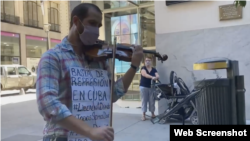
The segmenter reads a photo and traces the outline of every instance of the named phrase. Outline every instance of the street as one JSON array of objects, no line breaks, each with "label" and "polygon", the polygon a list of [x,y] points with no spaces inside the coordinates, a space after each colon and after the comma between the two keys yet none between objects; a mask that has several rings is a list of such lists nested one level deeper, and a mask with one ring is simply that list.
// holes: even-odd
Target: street
[{"label": "street", "polygon": [[[31,90],[25,95],[19,95],[19,90],[13,94],[3,95],[1,98],[1,113],[2,117],[1,134],[2,134],[1,139],[3,141],[17,141],[21,140],[26,141],[40,141],[42,138],[42,131],[45,123],[37,110],[35,90]],[[149,120],[145,121],[140,121],[141,115],[139,114],[131,114],[113,113],[113,126],[115,130],[115,141],[129,141],[127,140],[136,141],[140,140],[147,141],[155,140],[160,141],[169,141],[169,125],[163,124],[164,125],[158,124],[152,124]]]}]

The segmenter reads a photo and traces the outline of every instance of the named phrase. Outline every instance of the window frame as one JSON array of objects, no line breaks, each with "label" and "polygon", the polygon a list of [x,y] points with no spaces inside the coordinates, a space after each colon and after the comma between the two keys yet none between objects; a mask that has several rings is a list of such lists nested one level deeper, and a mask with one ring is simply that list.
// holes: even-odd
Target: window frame
[{"label": "window frame", "polygon": [[[4,5],[0,6],[2,9],[3,15],[2,19],[0,16],[0,21],[6,21],[10,22],[10,17],[12,17],[12,15],[15,19],[16,16],[15,11],[16,13],[15,9],[16,11],[15,6],[15,0],[11,0],[12,1],[13,6],[12,4],[13,7],[12,10],[13,8],[13,15],[8,13],[6,13],[6,8],[5,4],[7,0],[3,0],[2,0],[3,4]],[[10,16],[8,21],[8,18],[5,17],[9,15]],[[7,1],[11,1],[9,0]]]},{"label": "window frame", "polygon": [[[40,9],[40,5],[39,7],[38,1],[23,1],[23,8],[25,4],[26,6],[26,11],[24,8],[24,11],[28,12],[26,13],[24,12],[24,25],[26,26],[38,28],[42,29],[43,27],[43,26],[41,27],[39,26],[39,22],[43,22],[44,21],[39,21],[38,10]],[[31,13],[32,14],[31,19],[29,15],[29,14]],[[37,24],[33,24],[33,21],[37,22],[35,23]],[[31,7],[30,8],[29,3],[31,3]],[[34,5],[35,5],[36,8],[34,9]],[[34,10],[37,12],[35,13],[34,14]],[[25,21],[26,19],[27,21],[26,23]],[[30,24],[30,20],[32,21]]]},{"label": "window frame", "polygon": [[[51,24],[50,30],[53,31],[60,32],[60,15],[59,8],[60,4],[55,2],[50,1],[49,3],[48,14],[48,20],[49,24]],[[52,4],[56,5],[54,8],[52,5]],[[58,16],[57,17],[57,18],[54,17]],[[53,17],[55,18],[52,18]]]}]

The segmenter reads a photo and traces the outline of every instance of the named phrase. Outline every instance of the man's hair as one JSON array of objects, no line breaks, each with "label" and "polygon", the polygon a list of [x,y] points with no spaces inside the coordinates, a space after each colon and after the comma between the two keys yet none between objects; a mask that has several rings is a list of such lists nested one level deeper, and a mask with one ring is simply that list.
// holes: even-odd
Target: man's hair
[{"label": "man's hair", "polygon": [[70,29],[73,25],[73,17],[75,16],[79,17],[80,20],[82,20],[88,16],[88,12],[90,8],[92,8],[101,13],[102,13],[99,7],[93,4],[89,3],[82,3],[78,5],[72,10],[71,14],[70,27]]}]

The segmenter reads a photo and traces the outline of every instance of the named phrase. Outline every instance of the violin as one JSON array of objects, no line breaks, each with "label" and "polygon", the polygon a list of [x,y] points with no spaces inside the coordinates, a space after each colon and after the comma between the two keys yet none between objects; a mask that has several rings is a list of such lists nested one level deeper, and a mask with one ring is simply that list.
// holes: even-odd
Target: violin
[{"label": "violin", "polygon": [[[113,48],[105,48],[104,46],[108,47],[107,43],[105,41],[99,40],[93,45],[90,46],[92,47],[88,47],[89,49],[89,50],[85,52],[85,56],[89,59],[87,60],[92,60],[99,61],[113,58]],[[133,47],[130,47],[133,45],[127,44],[121,44],[117,43],[115,48],[116,48],[114,57],[120,61],[131,62],[133,51]],[[154,57],[158,58],[158,60],[162,62],[167,60],[168,58],[168,56],[166,55],[162,55],[157,52],[149,50],[143,50],[143,53],[147,54],[151,54],[155,56]]]},{"label": "violin", "polygon": [[[111,88],[110,103],[113,103],[114,88],[115,68],[115,59],[119,59],[120,61],[131,62],[132,57],[133,53],[133,47],[130,47],[133,45],[127,44],[117,44],[116,41],[116,36],[114,39],[114,47],[110,48],[105,48],[105,45],[107,45],[104,41],[100,40],[97,41],[96,44],[89,46],[88,45],[88,49],[85,53],[85,58],[86,56],[89,61],[95,60],[93,61],[100,61],[110,59],[112,58],[112,66],[111,75],[112,73],[111,80]],[[161,55],[155,51],[143,50],[144,53],[152,54],[156,57],[162,62],[167,60],[169,56],[165,55]],[[113,104],[111,104],[110,111],[110,125],[112,128],[112,122],[113,108]]]}]

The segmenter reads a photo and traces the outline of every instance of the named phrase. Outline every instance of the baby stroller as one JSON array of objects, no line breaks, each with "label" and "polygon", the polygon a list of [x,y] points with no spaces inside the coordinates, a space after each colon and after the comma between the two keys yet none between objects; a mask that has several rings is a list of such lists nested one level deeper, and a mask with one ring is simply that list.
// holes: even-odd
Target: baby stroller
[{"label": "baby stroller", "polygon": [[[162,114],[167,113],[174,107],[179,104],[180,101],[187,97],[190,93],[189,89],[181,78],[177,77],[176,73],[173,71],[171,71],[170,78],[170,84],[161,84],[161,82],[159,80],[157,84],[155,81],[151,81],[151,87],[155,89],[154,95],[156,100],[166,99],[171,102],[168,102],[168,106],[167,110]],[[165,123],[167,120],[172,119],[180,121],[182,121],[184,125],[184,123],[189,117],[190,119],[190,120],[193,125],[197,125],[198,123],[197,113],[196,110],[195,106],[195,102],[193,99],[183,105],[181,108],[174,113],[169,116],[165,118],[161,119],[160,123]]]}]

